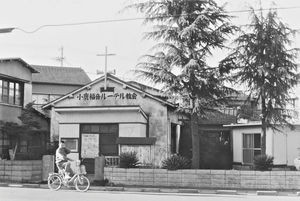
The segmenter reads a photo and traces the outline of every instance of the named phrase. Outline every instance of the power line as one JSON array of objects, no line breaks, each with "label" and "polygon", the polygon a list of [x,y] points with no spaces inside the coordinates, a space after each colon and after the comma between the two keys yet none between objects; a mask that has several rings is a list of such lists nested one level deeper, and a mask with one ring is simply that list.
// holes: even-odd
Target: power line
[{"label": "power line", "polygon": [[[126,18],[120,19],[99,20],[94,21],[76,22],[72,23],[54,24],[42,25],[35,29],[31,31],[27,31],[21,28],[17,27],[16,27],[12,29],[16,29],[26,33],[34,33],[38,31],[43,28],[50,27],[55,27],[74,26],[84,25],[97,24],[106,23],[123,22],[140,20],[151,19],[163,18],[163,17],[167,18],[170,17],[183,16],[187,16],[191,14],[185,14],[187,15],[182,14],[184,15],[162,15],[160,16],[147,18],[147,17]],[[229,14],[232,13],[243,13],[253,11],[264,11],[272,9],[277,10],[285,10],[296,9],[300,8],[300,6],[294,6],[290,7],[279,7],[267,8],[261,9],[263,8],[257,9],[248,9],[242,10],[228,11],[220,12],[223,13]],[[203,12],[206,13],[210,13],[208,12]]]}]

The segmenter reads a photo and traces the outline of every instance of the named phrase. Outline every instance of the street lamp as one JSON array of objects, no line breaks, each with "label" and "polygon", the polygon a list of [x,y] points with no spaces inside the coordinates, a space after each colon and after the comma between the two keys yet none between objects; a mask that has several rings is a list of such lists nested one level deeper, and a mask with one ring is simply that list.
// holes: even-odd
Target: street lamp
[{"label": "street lamp", "polygon": [[12,27],[14,28],[0,28],[0,33],[9,33],[13,31],[13,30],[17,28]]}]

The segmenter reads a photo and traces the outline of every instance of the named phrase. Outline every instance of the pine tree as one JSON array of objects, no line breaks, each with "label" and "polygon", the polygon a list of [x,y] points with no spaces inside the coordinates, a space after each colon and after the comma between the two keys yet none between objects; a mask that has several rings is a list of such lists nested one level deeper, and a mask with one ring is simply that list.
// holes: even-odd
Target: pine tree
[{"label": "pine tree", "polygon": [[276,11],[271,9],[264,17],[262,11],[257,15],[253,9],[251,9],[252,20],[251,24],[241,29],[239,37],[235,41],[236,46],[231,54],[219,64],[224,73],[233,70],[233,79],[238,81],[239,84],[245,84],[251,95],[256,97],[261,106],[261,117],[260,119],[262,128],[261,143],[261,154],[266,154],[266,132],[268,128],[279,130],[279,126],[287,125],[292,126],[290,122],[294,111],[286,109],[291,99],[290,94],[292,88],[297,84],[299,76],[297,73],[297,65],[295,61],[299,49],[293,48],[289,49],[291,42],[290,37],[296,32],[280,21]]},{"label": "pine tree", "polygon": [[198,117],[206,116],[204,111],[214,109],[219,104],[229,89],[224,86],[223,78],[221,77],[217,68],[210,67],[207,63],[207,59],[211,54],[212,50],[216,48],[223,48],[227,36],[231,34],[236,28],[230,24],[230,17],[225,13],[224,8],[219,6],[212,0],[154,0],[141,3],[136,3],[126,8],[134,8],[138,11],[145,14],[146,18],[144,23],[153,25],[153,30],[145,34],[145,39],[150,39],[156,41],[151,53],[143,56],[137,66],[136,72],[144,78],[163,86],[164,91],[180,99],[180,108],[190,114],[191,125],[193,157],[192,164],[192,168],[199,168],[200,159],[199,150]]}]

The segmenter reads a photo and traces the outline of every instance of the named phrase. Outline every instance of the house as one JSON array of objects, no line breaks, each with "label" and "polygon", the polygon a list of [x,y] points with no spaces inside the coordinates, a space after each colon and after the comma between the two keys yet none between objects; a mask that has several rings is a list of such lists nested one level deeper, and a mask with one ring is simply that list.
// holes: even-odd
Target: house
[{"label": "house", "polygon": [[[83,86],[91,81],[90,79],[82,68],[74,67],[63,67],[53,66],[35,65],[31,66],[40,73],[33,74],[32,79],[32,101],[34,101],[34,108],[42,114],[51,119],[51,114],[46,111],[41,109],[42,105],[50,102],[62,96]],[[53,139],[51,135],[50,139],[52,146],[57,146],[58,139]],[[50,127],[50,129],[55,129],[54,127]]]},{"label": "house", "polygon": [[[300,91],[299,87],[295,89],[295,96],[293,99],[293,104],[287,107],[290,109],[294,110],[294,118],[291,123],[294,125],[294,129],[289,128],[288,126],[278,127],[279,131],[274,130],[269,128],[266,133],[266,154],[274,157],[274,166],[294,166],[294,159],[300,156],[300,120],[298,114],[300,111],[299,97]],[[262,136],[261,121],[255,121],[255,117],[254,119],[244,121],[243,123],[236,123],[224,125],[225,128],[230,128],[231,130],[232,141],[233,157],[233,163],[237,166],[252,166],[254,157],[261,154],[261,134]]]},{"label": "house", "polygon": [[105,155],[108,160],[116,158],[123,152],[130,152],[135,151],[141,163],[145,165],[150,165],[159,166],[163,159],[178,151],[179,146],[180,128],[181,123],[174,104],[143,90],[139,87],[124,81],[108,73],[106,78],[103,76],[55,100],[44,105],[42,108],[51,111],[51,133],[52,137],[62,139],[68,143],[72,150],[71,156],[75,159],[81,158],[85,158],[88,171],[93,172],[94,162],[94,158],[100,155]]},{"label": "house", "polygon": [[[1,123],[0,127],[0,157],[3,159],[9,159],[8,149],[15,148],[14,152],[20,156],[28,155],[32,149],[38,150],[42,149],[44,145],[40,141],[42,139],[46,137],[42,134],[34,133],[38,135],[35,139],[35,144],[29,143],[28,139],[21,133],[16,136],[10,135],[3,130],[4,126],[7,123],[16,125],[22,123],[18,117],[22,114],[21,113],[27,104],[31,102],[32,88],[32,75],[38,73],[37,70],[20,58],[7,58],[3,59],[0,59],[0,119]],[[42,126],[47,127],[47,122],[42,117]],[[36,114],[38,119],[40,117]]]},{"label": "house", "polygon": [[91,81],[83,69],[79,68],[71,67],[44,66],[40,65],[32,65],[32,67],[40,73],[33,74],[32,79],[32,99],[36,105],[42,105],[52,101],[66,94],[83,86]]},{"label": "house", "polygon": [[[198,141],[200,159],[199,164],[199,169],[232,169],[232,149],[231,147],[232,143],[231,133],[231,129],[223,126],[227,124],[236,123],[236,116],[225,114],[221,112],[216,110],[217,111],[205,111],[205,118],[199,118],[198,124],[198,128],[199,142]],[[188,120],[183,125],[181,134],[180,143],[179,153],[184,156],[188,158],[192,158],[192,137],[190,131],[190,124]]]}]

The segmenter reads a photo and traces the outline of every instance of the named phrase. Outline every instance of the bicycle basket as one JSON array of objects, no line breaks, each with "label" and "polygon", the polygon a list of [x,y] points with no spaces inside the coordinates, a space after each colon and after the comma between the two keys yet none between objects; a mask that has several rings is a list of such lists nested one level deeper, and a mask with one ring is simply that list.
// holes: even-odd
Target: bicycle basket
[{"label": "bicycle basket", "polygon": [[86,170],[85,165],[80,165],[79,170],[80,170],[80,174],[85,174],[83,175],[87,174]]}]

